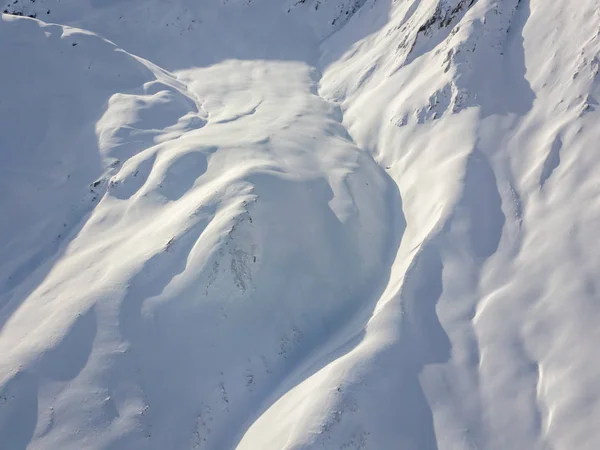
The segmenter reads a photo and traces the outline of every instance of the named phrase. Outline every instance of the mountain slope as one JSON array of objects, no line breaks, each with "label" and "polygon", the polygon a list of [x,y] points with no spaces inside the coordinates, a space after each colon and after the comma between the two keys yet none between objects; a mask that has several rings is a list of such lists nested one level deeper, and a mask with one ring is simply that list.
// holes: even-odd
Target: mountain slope
[{"label": "mountain slope", "polygon": [[567,2],[467,0],[205,1],[120,2],[21,0],[8,6],[0,24],[2,83],[8,89],[0,102],[2,234],[0,261],[0,433],[7,448],[216,449],[344,448],[348,449],[597,448],[598,366],[594,361],[598,260],[593,238],[599,216],[596,143],[600,9],[592,0],[574,8]]}]

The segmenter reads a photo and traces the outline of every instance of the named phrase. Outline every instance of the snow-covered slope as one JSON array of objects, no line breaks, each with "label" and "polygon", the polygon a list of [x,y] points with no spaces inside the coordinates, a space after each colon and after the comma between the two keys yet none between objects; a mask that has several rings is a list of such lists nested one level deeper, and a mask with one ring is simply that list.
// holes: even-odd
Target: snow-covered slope
[{"label": "snow-covered slope", "polygon": [[600,365],[596,361],[600,260],[595,238],[600,222],[598,82],[600,67],[600,8],[595,1],[489,0],[130,0],[126,2],[87,0],[18,0],[7,5],[0,21],[0,211],[0,450],[8,449],[489,449],[596,449],[600,444]]}]

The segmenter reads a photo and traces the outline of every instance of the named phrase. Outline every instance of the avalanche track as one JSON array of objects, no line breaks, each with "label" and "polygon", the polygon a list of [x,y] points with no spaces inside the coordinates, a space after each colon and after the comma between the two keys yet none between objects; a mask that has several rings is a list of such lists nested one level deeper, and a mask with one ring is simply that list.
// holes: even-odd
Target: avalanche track
[{"label": "avalanche track", "polygon": [[600,260],[595,239],[600,221],[598,96],[600,92],[600,7],[592,0],[573,8],[568,1],[516,0],[154,0],[121,2],[90,0],[17,0],[6,6],[0,20],[0,120],[0,385],[0,449],[200,449],[205,450],[306,449],[596,449],[600,443],[600,365],[596,361]]}]

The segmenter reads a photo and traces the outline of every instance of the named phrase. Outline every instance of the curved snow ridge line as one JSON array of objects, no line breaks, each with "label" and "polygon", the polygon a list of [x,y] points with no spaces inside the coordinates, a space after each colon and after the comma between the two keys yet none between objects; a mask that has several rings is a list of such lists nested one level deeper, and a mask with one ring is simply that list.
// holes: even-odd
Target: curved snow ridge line
[{"label": "curved snow ridge line", "polygon": [[[311,385],[309,395],[317,397],[314,391],[327,391],[332,389],[328,374],[361,345],[369,322],[380,296],[378,291],[387,285],[389,281],[383,280],[375,288],[363,293],[363,305],[348,317],[330,330],[318,342],[314,342],[312,348],[307,349],[290,370],[279,378],[275,385],[263,394],[259,409],[246,418],[244,427],[234,427],[240,429],[239,436],[229,444],[221,444],[218,448],[234,448],[241,449],[269,445],[283,445],[284,441],[290,442],[306,429],[301,423],[307,418],[297,417],[298,412],[289,409],[288,403],[293,404],[298,401],[296,397],[299,390],[307,396],[306,385]],[[392,210],[393,221],[388,227],[395,236],[393,240],[399,244],[406,224],[402,215],[401,199],[398,197],[394,184],[380,167],[379,172],[388,180],[389,206]],[[276,436],[277,441],[263,442],[262,432],[263,422],[269,422],[271,416],[281,417],[280,408],[287,409],[285,421],[295,425],[284,433]],[[317,439],[327,439],[327,433],[342,416],[338,416],[330,425],[327,416],[323,415],[320,419],[326,421],[318,425],[320,430],[316,433]],[[335,401],[326,408],[330,409],[335,403],[344,402],[341,384],[335,388]],[[332,104],[338,123],[343,126],[343,117],[339,106]],[[385,262],[384,267],[389,267],[394,256],[394,245],[389,248],[389,265]],[[340,383],[349,386],[349,381],[336,377]],[[323,396],[325,400],[331,397],[329,393]],[[315,398],[315,404],[323,400]],[[366,436],[358,438],[361,443]],[[365,152],[371,160],[372,155]],[[270,440],[274,437],[264,436]]]},{"label": "curved snow ridge line", "polygon": [[[456,258],[448,248],[452,239],[456,239],[456,246],[464,245],[464,252],[474,252],[481,257],[488,257],[494,253],[498,247],[504,221],[502,210],[499,206],[499,188],[493,174],[494,170],[486,170],[486,164],[479,163],[476,153],[481,156],[481,152],[474,152],[470,148],[466,155],[473,155],[467,157],[463,166],[466,170],[467,175],[465,180],[458,180],[465,185],[456,202],[444,200],[441,201],[448,204],[446,213],[449,218],[445,222],[444,228],[451,226],[453,222],[466,222],[466,225],[458,225],[465,228],[464,235],[456,236],[456,232],[451,229],[445,229],[438,240],[437,249],[433,249],[429,246],[424,247],[429,250],[421,255],[427,262],[423,262],[421,274],[423,280],[420,288],[418,281],[400,285],[405,287],[417,282],[416,293],[412,298],[415,303],[437,304],[436,298],[443,302],[443,295],[448,299],[456,295],[455,289],[452,285],[461,283],[460,278],[445,276],[446,280],[442,283],[442,271],[435,269],[447,265],[452,268],[458,262],[459,268],[463,261],[451,261]],[[411,424],[398,433],[393,443],[379,444],[379,448],[386,448],[397,445],[397,442],[402,442],[409,448],[431,448],[439,446],[443,442],[438,439],[438,428],[434,427],[433,418],[434,410],[427,412],[429,401],[424,397],[424,393],[415,377],[423,371],[427,372],[431,364],[443,364],[447,366],[457,364],[450,360],[450,351],[443,352],[444,348],[449,349],[451,340],[456,342],[456,335],[447,336],[445,330],[447,323],[441,326],[442,318],[438,320],[435,306],[431,312],[431,306],[423,306],[424,310],[417,308],[415,312],[408,314],[402,313],[406,321],[389,319],[390,324],[386,341],[391,349],[386,356],[381,356],[382,365],[394,366],[393,360],[395,355],[407,353],[406,358],[410,367],[410,361],[416,357],[409,349],[402,351],[406,346],[414,345],[416,347],[417,371],[406,370],[407,374],[414,374],[408,384],[414,392],[421,392],[414,401],[420,406],[418,411],[425,411],[412,422],[410,418],[403,419],[403,423]],[[466,309],[466,314],[462,315],[461,321],[466,324],[461,332],[465,337],[461,336],[459,351],[467,353],[468,357],[471,361],[464,368],[458,365],[459,371],[465,379],[471,381],[466,393],[465,398],[476,397],[468,389],[472,389],[483,397],[483,388],[477,386],[481,386],[480,378],[477,368],[479,357],[479,346],[478,337],[471,322],[477,300],[478,290],[477,284],[480,277],[475,269],[467,263],[466,267],[469,273],[466,277],[472,285],[475,292],[462,292],[468,301],[457,304],[457,309]],[[471,423],[475,430],[482,431],[470,432],[468,436],[463,433],[458,433],[450,438],[447,434],[444,441],[447,445],[470,446],[477,446],[484,445],[487,437],[483,431],[485,427],[480,423],[481,417],[486,408],[481,401],[474,399],[471,403],[475,406],[462,408],[457,404],[453,410],[455,416],[464,422]],[[366,110],[367,100],[372,102],[373,93],[368,91],[369,84],[365,87],[363,81],[359,81],[356,85],[355,97],[346,94],[345,102],[351,109],[353,102],[355,111],[350,111],[350,128],[360,133],[356,139],[369,142],[372,138],[366,131],[362,133],[368,127],[357,125]],[[446,104],[441,101],[435,93],[430,99],[427,111],[433,111],[430,117],[426,120],[418,119],[417,123],[420,125],[440,118],[443,113],[439,114],[435,109],[439,109],[438,103]],[[391,97],[389,91],[375,70],[371,70],[369,76],[373,81],[369,80],[371,87],[380,84],[382,93],[382,99]],[[413,69],[413,79],[403,77],[407,84],[428,77],[427,73]],[[408,183],[402,181],[402,177],[410,176],[410,172],[404,164],[404,172],[398,170],[401,174],[397,178],[401,191]],[[387,146],[410,146],[410,142],[405,137],[405,141],[397,139],[386,142]],[[386,155],[388,148],[379,148],[379,150],[388,161],[398,162],[398,152],[394,155]],[[343,76],[344,67],[332,71],[328,84],[336,77]],[[410,137],[410,133],[416,134],[417,129],[404,118],[402,126],[409,125],[410,129],[405,134]],[[404,298],[396,308],[404,311],[406,300],[410,303],[409,299]],[[410,224],[416,220],[408,208],[407,217]],[[404,398],[398,396],[398,403],[414,397],[406,393]],[[413,104],[401,105],[410,115]],[[460,108],[451,107],[447,115],[460,112]],[[486,204],[489,199],[494,206],[490,215]],[[393,388],[398,392],[405,392],[401,383]],[[387,314],[394,317],[394,313],[390,310],[393,304],[388,303]],[[386,327],[373,325],[374,334]],[[372,375],[372,380],[381,380],[382,374]],[[422,183],[423,193],[430,188],[426,183]],[[415,200],[405,202],[409,208],[414,205]],[[404,329],[401,337],[396,336],[398,329]],[[481,193],[477,192],[479,183],[484,187]],[[434,139],[430,146],[439,145],[438,140]],[[486,51],[488,47],[477,45],[482,51]],[[420,367],[418,361],[425,359],[425,364]],[[423,132],[433,133],[433,126]],[[428,58],[434,61],[438,60],[427,54]],[[436,282],[436,275],[439,271],[439,281]],[[423,67],[423,61],[415,61]],[[414,275],[415,270],[405,272]],[[380,336],[387,336],[384,332],[380,331]],[[427,395],[439,395],[439,391]],[[379,351],[382,355],[386,355],[386,351]],[[385,394],[381,391],[381,398],[385,398]],[[385,68],[384,64],[379,64],[380,68]],[[380,120],[387,119],[383,114]],[[411,408],[416,407],[409,401]],[[389,164],[388,168],[393,168],[393,164]],[[435,299],[430,302],[426,300],[430,298]],[[403,362],[398,362],[398,366],[402,366]],[[436,385],[435,380],[429,386]],[[486,222],[488,214],[491,219]],[[424,321],[428,326],[422,327]],[[377,447],[372,440],[370,444]],[[385,320],[380,317],[379,323]],[[448,148],[448,152],[456,150]],[[445,285],[450,283],[450,289]],[[405,189],[403,197],[407,195]],[[431,360],[427,360],[429,353]],[[437,131],[442,132],[439,126]],[[502,218],[496,221],[495,217]],[[360,98],[361,93],[365,99]],[[382,134],[381,139],[386,139]],[[427,165],[423,170],[428,170]],[[406,233],[409,234],[410,226]],[[450,177],[456,177],[452,173]],[[479,195],[483,200],[479,201]],[[445,235],[449,237],[441,239]],[[403,288],[401,292],[407,292]],[[373,354],[379,354],[375,350]],[[364,421],[360,423],[364,427]],[[460,392],[462,388],[455,391]],[[438,91],[443,93],[443,89]],[[404,269],[400,276],[404,274]],[[431,286],[427,286],[431,281]],[[368,400],[363,401],[368,404]],[[458,402],[461,398],[457,397]],[[443,79],[444,75],[439,78]],[[407,242],[411,241],[410,237]],[[444,160],[443,156],[440,160]]]},{"label": "curved snow ridge line", "polygon": [[[429,236],[415,248],[411,249],[412,258],[400,251],[393,268],[403,266],[400,285],[384,294],[366,328],[363,340],[346,356],[348,365],[352,357],[365,360],[362,364],[354,361],[353,366],[365,367],[359,377],[356,373],[348,383],[356,404],[363,407],[370,402],[369,396],[375,391],[383,392],[377,384],[386,368],[396,367],[399,380],[390,380],[385,389],[393,391],[398,401],[411,402],[411,409],[419,411],[396,431],[395,438],[415,448],[426,448],[439,445],[433,422],[433,413],[417,378],[429,365],[449,363],[451,355],[450,339],[440,322],[436,306],[446,293],[449,276],[444,274],[446,265],[454,259],[451,248],[453,222],[467,220],[475,227],[480,220],[478,206],[472,202],[491,202],[495,194],[477,193],[485,183],[475,182],[474,177],[488,178],[484,168],[479,167],[480,155],[475,151],[467,158],[465,181],[462,195],[453,208],[453,213],[434,228]],[[495,251],[494,242],[471,242],[471,252],[485,258],[490,257]],[[337,417],[336,422],[346,422],[346,427],[368,430],[374,424],[365,422],[366,418],[358,419],[351,414],[344,419]],[[478,361],[478,341],[473,329],[469,333],[472,342],[474,359]],[[472,433],[468,438],[459,436],[455,439],[466,439],[473,446],[482,438]],[[464,375],[472,377],[471,388],[476,388],[478,375],[476,371]],[[477,411],[464,411],[475,420],[482,410],[480,406]],[[468,235],[485,239],[480,230],[471,230]],[[376,446],[384,445],[365,436],[363,442]],[[467,311],[465,321],[470,322],[472,313]],[[476,270],[467,277],[477,280]],[[490,239],[500,239],[496,236]]]},{"label": "curved snow ridge line", "polygon": [[[174,78],[161,69],[140,58],[134,56],[117,48],[115,44],[89,31],[67,26],[52,24],[44,24],[39,21],[31,19],[16,18],[8,16],[3,16],[3,20],[16,23],[23,27],[32,27],[28,24],[36,24],[45,34],[48,40],[52,41],[56,35],[60,34],[60,40],[64,42],[64,47],[70,43],[73,49],[72,51],[79,55],[79,49],[86,46],[86,51],[92,52],[94,48],[99,45],[96,41],[108,44],[115,51],[120,52],[138,61],[144,62],[144,65],[162,81],[151,81],[144,85],[145,90],[155,89],[159,85],[169,88],[163,81],[183,92],[182,85],[174,81]],[[90,191],[91,195],[87,195],[93,202],[97,201],[104,194],[100,192],[103,188],[106,175],[96,180],[90,180]],[[114,174],[119,168],[121,161],[110,160],[105,164],[111,163],[107,168],[107,174]],[[63,237],[68,234],[68,230],[75,225],[70,221],[72,223],[65,223],[65,229],[58,236],[57,243]],[[87,70],[93,70],[95,68],[93,60],[88,65]],[[194,124],[194,129],[204,124],[201,121],[200,124]],[[168,91],[162,90],[160,95]],[[195,113],[192,107],[192,113]],[[136,85],[136,90],[139,89]],[[185,112],[186,115],[190,113]]]},{"label": "curved snow ridge line", "polygon": [[[128,192],[102,181],[92,189],[108,189],[83,227],[43,281],[2,330],[4,339],[12,338],[22,320],[37,320],[40,337],[48,325],[35,316],[51,308],[58,335],[65,332],[74,309],[93,304],[97,331],[89,358],[74,383],[61,387],[59,393],[47,394],[48,377],[37,373],[39,414],[52,420],[39,420],[29,440],[65,448],[78,441],[63,429],[82,429],[97,436],[99,446],[114,442],[148,442],[159,448],[176,439],[183,447],[194,430],[194,410],[210,408],[218,424],[213,425],[208,446],[230,439],[230,426],[255,398],[249,391],[268,389],[277,373],[289,371],[295,357],[301,357],[360,305],[363,291],[379,278],[380,255],[387,253],[387,228],[371,218],[387,216],[384,175],[370,159],[349,141],[332,108],[314,95],[314,86],[308,66],[274,64],[274,72],[264,71],[265,62],[257,62],[246,69],[256,75],[256,87],[271,99],[244,121],[258,121],[255,135],[235,121],[203,127],[182,138],[156,144],[152,138],[123,163],[117,178],[139,179]],[[118,136],[125,142],[139,140],[144,121],[149,102],[160,112],[169,102],[152,91],[148,95],[117,94],[101,125],[137,132]],[[232,98],[227,107],[243,105],[247,97],[244,79],[239,87],[234,79],[224,88]],[[177,378],[167,397],[154,374]],[[71,391],[78,383],[94,387],[91,391],[106,393],[104,399],[89,391]],[[263,317],[271,311],[283,315],[265,327]],[[224,68],[216,82],[239,75]],[[101,149],[108,154],[119,144],[106,140]],[[246,216],[244,201],[256,197],[255,205]],[[290,110],[282,114],[275,107],[284,98]],[[189,342],[211,342],[214,346],[189,347]],[[239,328],[245,332],[227,337],[225,331]],[[181,182],[169,187],[170,172]],[[82,402],[87,406],[83,415],[75,405]],[[207,367],[202,362],[213,357],[214,366]],[[318,297],[324,300],[316,304],[305,299]],[[168,423],[184,425],[181,433]],[[268,121],[275,115],[284,115],[281,121]],[[274,92],[269,87],[286,78]],[[92,416],[94,428],[82,421]],[[149,136],[161,127],[148,126]],[[177,368],[174,374],[165,374],[165,368]],[[21,444],[22,436],[7,435]],[[347,281],[347,273],[357,274],[354,280]],[[187,154],[193,159],[177,164]],[[250,343],[244,335],[257,337]],[[115,108],[122,101],[126,108]]]},{"label": "curved snow ridge line", "polygon": [[[373,304],[366,307],[317,348],[309,358],[275,390],[277,394],[271,398],[260,415],[250,427],[236,448],[243,449],[263,445],[283,446],[285,442],[301,442],[338,448],[369,448],[383,445],[375,436],[371,439],[372,419],[361,415],[362,408],[369,408],[369,395],[386,393],[404,401],[411,391],[419,390],[417,377],[424,364],[446,361],[450,345],[432,308],[442,289],[442,268],[440,256],[435,257],[441,231],[437,231],[416,248],[412,248],[413,257],[407,259],[401,250],[393,265],[384,295],[374,294]],[[427,419],[417,415],[412,429],[404,425],[394,433],[395,437],[420,449],[437,442],[432,428],[427,435],[417,435]],[[390,353],[393,360],[399,360],[402,364],[393,371],[405,382],[410,378],[412,382],[391,386],[385,382],[381,387],[372,381],[386,378],[380,370],[389,365]],[[265,429],[271,421],[283,418],[290,424],[280,435],[267,434]],[[393,273],[409,259],[410,263],[400,281]],[[432,283],[430,273],[438,267],[438,280]],[[443,343],[428,341],[438,333]],[[446,356],[435,356],[442,347],[446,348]],[[312,430],[312,437],[303,436],[305,429]],[[424,306],[427,296],[431,296],[431,305]],[[422,397],[419,401],[425,406],[428,402]],[[411,405],[411,409],[420,409],[420,405]],[[313,405],[307,410],[305,404]],[[437,322],[436,329],[430,326]],[[263,439],[270,439],[268,445]]]},{"label": "curved snow ridge line", "polygon": [[[98,47],[97,41],[107,44],[115,51],[120,51],[116,46],[111,42],[95,34],[88,31],[71,27],[52,24],[44,24],[39,21],[31,19],[13,18],[4,15],[2,19],[21,27],[19,29],[30,29],[35,23],[35,27],[44,32],[51,45],[55,45],[52,41],[56,35],[60,35],[60,40],[65,42],[62,46],[64,49],[70,42],[73,52],[77,52],[81,47],[90,47],[86,49],[91,52]],[[98,202],[98,198],[104,195],[99,192],[102,188],[102,179],[89,184],[90,188],[92,205],[91,209],[93,209],[93,204]],[[179,88],[175,82],[171,81],[159,70],[155,66],[148,64],[144,65],[164,81],[166,81]],[[37,267],[42,268],[43,263],[47,264],[52,261],[45,260]],[[111,163],[109,171],[113,171],[116,166]],[[89,70],[93,67],[93,62],[86,68]],[[13,296],[13,302],[17,308],[18,305]],[[126,52],[120,52],[127,55],[132,56]],[[72,225],[76,228],[77,222]],[[132,57],[138,62],[138,58]],[[142,75],[145,71],[139,71]],[[25,41],[30,38],[28,36]],[[61,234],[57,237],[61,238]],[[65,235],[64,230],[62,235]],[[73,237],[78,233],[76,232]]]},{"label": "curved snow ridge line", "polygon": [[[247,431],[240,443],[248,448],[476,448],[545,448],[546,444],[579,449],[597,441],[592,408],[597,402],[597,367],[591,362],[597,321],[597,252],[593,244],[598,221],[595,146],[598,139],[593,94],[598,13],[594,6],[573,10],[566,1],[519,12],[508,33],[505,26],[514,3],[508,2],[497,22],[484,15],[492,33],[475,20],[462,29],[484,41],[453,40],[461,52],[444,73],[443,53],[426,55],[386,80],[380,74],[382,47],[359,46],[344,70],[325,73],[326,92],[346,92],[344,126],[332,123],[338,112],[308,95],[315,83],[294,77],[305,69],[291,65],[278,72],[230,65],[211,73],[199,71],[194,88],[204,100],[216,121],[190,132],[178,109],[170,110],[170,95],[134,90],[149,80],[118,87],[133,104],[122,108],[143,116],[150,102],[176,125],[157,124],[155,116],[136,128],[137,118],[116,117],[117,128],[132,154],[148,152],[123,169],[121,180],[134,174],[142,160],[150,161],[139,184],[106,194],[86,224],[88,240],[67,244],[84,255],[64,277],[58,265],[28,281],[33,288],[46,277],[60,286],[57,306],[94,303],[93,310],[69,322],[87,329],[76,363],[64,370],[29,364],[6,385],[0,408],[0,433],[17,446],[79,448],[82,434],[100,448],[231,448],[231,429]],[[364,303],[387,268],[388,255],[376,241],[394,223],[386,214],[386,183],[363,151],[348,151],[353,141],[376,154],[400,188],[407,224],[385,292],[376,306]],[[459,84],[475,93],[468,108],[454,114],[446,101]],[[489,98],[482,77],[502,86],[519,86],[521,97]],[[72,333],[66,320],[49,344],[61,349]],[[99,258],[101,270],[72,290],[74,280]],[[114,291],[101,298],[92,288],[107,276]],[[403,2],[395,11],[403,12],[436,2]],[[370,20],[369,13],[387,2],[376,2],[352,19]],[[27,328],[38,332],[43,317],[32,315]],[[559,166],[548,154],[560,137]],[[393,125],[393,111],[416,119]],[[512,36],[497,45],[495,28]],[[251,116],[237,114],[251,109],[258,97],[263,101]],[[38,129],[30,127],[15,142],[27,140]],[[245,421],[263,412],[261,406],[269,407],[249,429]],[[498,2],[480,1],[477,15]],[[20,94],[21,102],[40,96],[45,92]],[[276,95],[264,88],[282,79]],[[65,134],[70,139],[80,123],[76,119]],[[507,74],[491,70],[504,60]],[[340,337],[319,348],[337,329]],[[14,321],[8,321],[1,332],[14,331]],[[215,77],[220,82],[202,89],[202,85]],[[360,278],[371,266],[374,277]],[[21,433],[11,418],[24,424]],[[490,53],[493,65],[480,57]],[[10,80],[17,93],[21,84]]]},{"label": "curved snow ridge line", "polygon": [[[206,434],[206,421],[205,423],[206,418],[203,418],[200,424],[201,429],[202,428],[203,432],[199,434],[205,436],[201,439],[206,439],[205,432]],[[220,448],[227,448],[231,445],[222,442],[218,444],[213,443],[213,445],[217,445]],[[239,428],[238,426],[233,426],[231,425],[227,427],[229,430]],[[303,360],[307,357],[301,356],[301,354],[297,354],[296,358],[300,358]],[[199,444],[201,449],[204,441],[204,440],[198,441],[198,446]],[[340,325],[336,325],[334,329],[335,330]],[[328,334],[332,333],[334,331],[329,331]],[[260,195],[259,197],[259,205],[260,203]],[[309,352],[313,352],[310,349]],[[304,351],[301,353],[304,354]],[[306,345],[307,343],[303,344]],[[318,344],[321,345],[323,344]],[[292,375],[287,375],[290,376]],[[229,433],[230,435],[230,430]]]},{"label": "curved snow ridge line", "polygon": [[[427,365],[445,363],[450,359],[450,341],[438,319],[435,306],[443,294],[443,259],[446,235],[453,220],[454,214],[444,220],[443,225],[437,225],[425,240],[410,250],[411,257],[400,250],[392,267],[390,282],[370,318],[353,330],[332,353],[337,355],[328,362],[322,364],[321,372],[302,382],[305,387],[295,387],[296,394],[290,392],[287,399],[281,399],[274,409],[280,411],[287,403],[302,402],[296,396],[304,393],[312,383],[323,384],[331,390],[337,385],[332,395],[335,400],[323,427],[318,433],[318,441],[352,442],[359,446],[382,446],[381,442],[369,437],[373,419],[360,418],[360,410],[372,401],[368,397],[375,392],[383,393],[377,383],[384,376],[382,372],[393,367],[401,381],[390,381],[393,385],[384,384],[387,393],[403,401],[417,402],[410,409],[427,411],[429,407],[418,382],[418,376]],[[416,415],[409,423],[405,423],[393,434],[399,439],[415,448],[428,448],[438,443],[433,426],[431,412]],[[454,208],[460,208],[461,203],[470,202],[471,190],[478,188],[467,180],[463,197]],[[467,161],[467,179],[479,173]],[[481,252],[479,244],[473,243],[473,251]],[[472,158],[478,159],[475,151]],[[478,220],[476,215],[469,220]],[[318,389],[313,385],[310,390]]]}]

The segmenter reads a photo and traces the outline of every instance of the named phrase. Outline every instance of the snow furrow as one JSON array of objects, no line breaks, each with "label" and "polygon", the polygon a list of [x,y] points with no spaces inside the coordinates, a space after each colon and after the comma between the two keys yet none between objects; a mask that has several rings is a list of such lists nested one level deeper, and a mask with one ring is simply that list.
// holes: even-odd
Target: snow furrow
[{"label": "snow furrow", "polygon": [[597,448],[600,368],[594,360],[600,263],[594,239],[600,222],[597,108],[600,65],[600,7],[586,0],[575,8],[565,0],[548,3],[534,0],[286,0],[161,0],[113,2],[90,0],[17,0],[4,7],[0,27],[3,93],[0,97],[0,316],[0,449],[352,449]]}]

